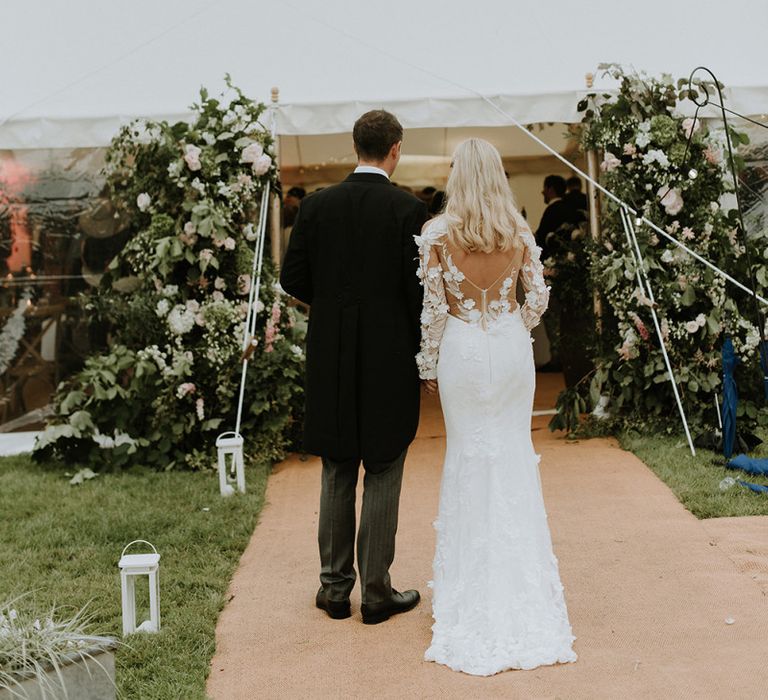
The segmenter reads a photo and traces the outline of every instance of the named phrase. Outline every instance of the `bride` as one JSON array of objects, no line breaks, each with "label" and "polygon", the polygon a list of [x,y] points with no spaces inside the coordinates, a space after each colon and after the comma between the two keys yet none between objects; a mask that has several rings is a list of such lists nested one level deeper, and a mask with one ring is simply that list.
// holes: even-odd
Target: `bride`
[{"label": "bride", "polygon": [[[437,542],[433,566],[433,638],[424,658],[473,675],[491,675],[507,669],[531,669],[541,665],[575,661],[572,634],[547,523],[535,453],[529,432],[536,376],[529,330],[538,323],[549,301],[534,236],[515,207],[498,150],[482,139],[469,139],[456,148],[446,189],[447,203],[444,214],[428,222],[416,240],[420,251],[419,273],[424,289],[421,350],[416,359],[428,392],[439,390],[446,425],[447,443],[436,528]],[[525,292],[525,302],[520,308],[514,298],[519,275]]]}]

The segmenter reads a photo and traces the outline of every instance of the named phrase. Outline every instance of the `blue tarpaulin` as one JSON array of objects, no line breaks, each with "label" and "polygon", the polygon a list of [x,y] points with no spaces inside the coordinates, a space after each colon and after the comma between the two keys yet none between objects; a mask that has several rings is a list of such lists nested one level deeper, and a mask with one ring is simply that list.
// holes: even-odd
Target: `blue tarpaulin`
[{"label": "blue tarpaulin", "polygon": [[737,483],[749,489],[754,492],[761,493],[768,493],[768,486],[761,485],[753,483],[740,480],[737,480]]},{"label": "blue tarpaulin", "polygon": [[722,411],[723,453],[726,459],[730,458],[733,453],[736,437],[736,412],[738,401],[737,389],[733,373],[740,360],[736,355],[731,338],[727,337],[724,341],[722,349],[723,382]]},{"label": "blue tarpaulin", "polygon": [[761,459],[751,458],[744,454],[740,454],[727,462],[726,467],[733,469],[739,469],[750,474],[759,475],[768,475],[768,459]]},{"label": "blue tarpaulin", "polygon": [[765,400],[768,401],[768,343],[764,342],[760,342],[760,365],[763,373],[764,393]]}]

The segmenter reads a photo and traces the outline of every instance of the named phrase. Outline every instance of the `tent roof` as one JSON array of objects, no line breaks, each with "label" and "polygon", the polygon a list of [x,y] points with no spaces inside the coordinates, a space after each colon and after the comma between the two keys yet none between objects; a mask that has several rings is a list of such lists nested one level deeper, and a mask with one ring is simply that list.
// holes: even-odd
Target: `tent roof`
[{"label": "tent roof", "polygon": [[0,84],[0,148],[106,146],[119,124],[137,116],[176,118],[185,116],[201,84],[217,91],[226,72],[250,96],[268,102],[272,86],[280,87],[279,133],[287,135],[347,133],[357,115],[369,108],[386,107],[398,114],[406,128],[492,126],[508,121],[477,95],[493,97],[522,123],[578,121],[575,105],[587,73],[606,60],[685,77],[695,65],[708,64],[732,90],[728,98],[735,109],[753,114],[768,112],[768,79],[764,30],[768,23],[768,4],[745,0],[731,0],[724,15],[723,6],[710,0],[651,0],[627,8],[613,0],[568,1],[476,0],[470,3],[445,0],[390,0],[385,4],[332,0],[274,0],[268,3],[242,0],[131,0],[130,4],[87,0],[53,3],[43,0],[11,0],[3,5],[5,74]]}]

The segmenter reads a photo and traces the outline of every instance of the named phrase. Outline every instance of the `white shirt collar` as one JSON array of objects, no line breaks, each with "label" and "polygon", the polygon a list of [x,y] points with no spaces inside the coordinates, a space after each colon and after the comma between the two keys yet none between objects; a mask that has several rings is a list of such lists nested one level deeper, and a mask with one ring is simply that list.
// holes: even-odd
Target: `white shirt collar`
[{"label": "white shirt collar", "polygon": [[389,175],[382,169],[375,166],[363,165],[359,165],[355,168],[354,173],[360,173],[377,174],[385,176],[389,181]]}]

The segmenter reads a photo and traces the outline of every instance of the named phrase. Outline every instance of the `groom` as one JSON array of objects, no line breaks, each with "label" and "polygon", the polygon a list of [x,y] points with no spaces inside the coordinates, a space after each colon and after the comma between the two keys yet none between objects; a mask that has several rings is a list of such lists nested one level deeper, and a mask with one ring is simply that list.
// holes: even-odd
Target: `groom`
[{"label": "groom", "polygon": [[349,597],[356,579],[354,564],[356,486],[361,460],[365,470],[362,511],[357,539],[357,557],[362,589],[362,620],[374,625],[415,607],[421,598],[415,589],[400,593],[391,586],[389,570],[394,558],[400,492],[406,451],[415,435],[419,416],[419,379],[414,357],[418,351],[422,294],[417,275],[417,249],[413,236],[419,233],[426,216],[426,206],[415,197],[393,186],[389,179],[400,159],[403,130],[396,117],[384,110],[364,113],[354,125],[353,139],[359,167],[341,183],[306,197],[301,203],[279,279],[285,291],[311,307],[307,337],[305,450],[323,457],[318,540],[321,560],[320,587],[315,604],[334,619],[351,617]]}]

